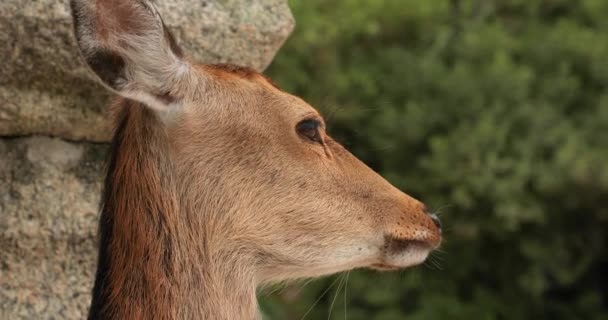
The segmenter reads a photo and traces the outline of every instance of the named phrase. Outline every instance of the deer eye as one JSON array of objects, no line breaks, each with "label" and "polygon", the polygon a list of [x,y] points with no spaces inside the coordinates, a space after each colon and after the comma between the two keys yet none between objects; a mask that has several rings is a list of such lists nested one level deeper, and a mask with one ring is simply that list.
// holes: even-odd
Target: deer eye
[{"label": "deer eye", "polygon": [[307,119],[297,123],[296,130],[300,136],[313,142],[321,144],[323,143],[323,141],[320,130],[321,124],[320,120],[312,119]]}]

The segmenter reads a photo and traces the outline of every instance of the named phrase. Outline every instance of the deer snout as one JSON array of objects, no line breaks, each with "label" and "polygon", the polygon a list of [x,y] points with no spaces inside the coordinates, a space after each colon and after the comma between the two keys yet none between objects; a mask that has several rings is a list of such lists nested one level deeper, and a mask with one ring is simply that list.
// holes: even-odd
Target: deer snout
[{"label": "deer snout", "polygon": [[405,206],[405,210],[399,212],[396,216],[390,217],[390,221],[388,224],[388,229],[385,236],[391,239],[391,241],[406,242],[414,242],[420,245],[427,246],[432,250],[440,246],[442,238],[442,226],[439,217],[435,214],[429,213],[425,205],[416,201],[416,205]]},{"label": "deer snout", "polygon": [[[428,212],[423,204],[411,199],[408,206],[407,204],[401,207],[406,209],[399,212],[397,215],[389,217],[391,221],[387,224],[388,228],[384,235],[384,242],[378,262],[371,265],[371,268],[379,270],[393,270],[408,267],[422,263],[427,258],[431,251],[439,247],[442,239],[441,232],[441,224],[439,218],[435,215]],[[417,205],[410,205],[413,203]]]},{"label": "deer snout", "polygon": [[442,229],[442,225],[440,220],[438,216],[437,215],[433,213],[429,213],[429,216],[432,220],[435,225],[439,230],[439,233],[441,233]]},{"label": "deer snout", "polygon": [[429,212],[425,210],[425,212],[427,216],[431,221],[434,227],[432,234],[429,238],[429,245],[430,243],[432,249],[435,249],[439,247],[441,243],[442,237],[442,225],[440,220],[438,216],[434,213],[429,213]]}]

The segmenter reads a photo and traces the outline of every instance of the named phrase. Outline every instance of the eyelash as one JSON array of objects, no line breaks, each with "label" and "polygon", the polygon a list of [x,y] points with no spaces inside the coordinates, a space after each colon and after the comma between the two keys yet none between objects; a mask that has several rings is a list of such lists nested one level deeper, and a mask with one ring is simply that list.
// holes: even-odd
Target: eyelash
[{"label": "eyelash", "polygon": [[297,133],[302,137],[306,139],[316,143],[323,144],[323,141],[320,130],[321,126],[321,121],[314,119],[307,119],[302,121],[297,124],[296,129]]}]

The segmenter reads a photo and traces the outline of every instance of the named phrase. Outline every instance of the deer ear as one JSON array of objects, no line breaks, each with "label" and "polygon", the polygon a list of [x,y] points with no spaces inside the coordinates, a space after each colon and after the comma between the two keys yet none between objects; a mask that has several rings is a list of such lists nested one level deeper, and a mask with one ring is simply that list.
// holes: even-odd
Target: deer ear
[{"label": "deer ear", "polygon": [[156,8],[148,0],[70,0],[77,42],[81,53],[89,66],[105,86],[123,96],[142,102],[155,109],[164,110],[181,102],[178,86],[190,72],[190,66],[183,58],[183,53],[164,24]]}]

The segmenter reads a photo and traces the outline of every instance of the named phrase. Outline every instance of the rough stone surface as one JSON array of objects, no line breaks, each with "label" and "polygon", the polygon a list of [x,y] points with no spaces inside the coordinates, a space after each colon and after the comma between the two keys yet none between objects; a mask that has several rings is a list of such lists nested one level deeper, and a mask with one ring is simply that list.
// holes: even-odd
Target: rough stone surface
[{"label": "rough stone surface", "polygon": [[[91,76],[78,57],[68,10],[68,0],[0,0],[0,138],[0,319],[82,319],[86,317],[95,270],[98,209],[107,149],[106,141],[111,137],[104,109],[110,96]],[[264,70],[295,24],[284,0],[157,0],[157,4],[166,23],[176,36],[179,42],[194,59],[205,63],[226,62],[249,66],[259,70]]]},{"label": "rough stone surface", "polygon": [[56,138],[32,137],[33,138],[0,139],[0,319],[83,319],[88,308],[96,261],[96,232],[98,205],[101,192],[106,145],[66,142]]},{"label": "rough stone surface", "polygon": [[[109,96],[91,77],[78,56],[73,36],[68,0],[40,0],[34,1],[12,0],[0,0],[0,108],[0,135],[10,135],[15,136],[39,134],[61,137],[73,140],[108,141],[110,134],[103,111]],[[294,22],[285,0],[165,0],[156,2],[166,24],[172,30],[179,42],[195,60],[207,63],[228,62],[264,70],[293,28]]]}]

